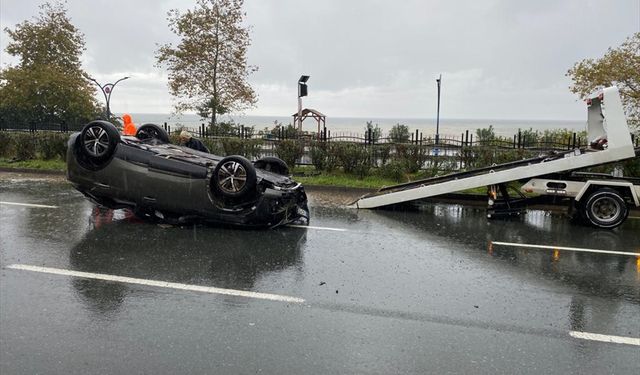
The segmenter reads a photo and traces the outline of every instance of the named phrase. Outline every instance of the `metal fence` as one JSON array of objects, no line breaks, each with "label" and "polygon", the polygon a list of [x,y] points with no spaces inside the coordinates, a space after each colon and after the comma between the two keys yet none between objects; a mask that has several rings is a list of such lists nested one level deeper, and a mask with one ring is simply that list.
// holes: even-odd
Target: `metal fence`
[{"label": "metal fence", "polygon": [[[367,133],[332,132],[324,127],[320,133],[299,132],[291,127],[280,127],[270,131],[257,131],[252,127],[239,126],[224,132],[213,132],[204,123],[195,130],[190,131],[201,138],[211,141],[218,139],[237,138],[245,140],[260,140],[259,144],[260,156],[277,156],[277,145],[284,140],[295,140],[299,141],[304,152],[299,164],[311,164],[311,150],[314,144],[341,142],[361,145],[375,149],[386,147],[392,147],[391,155],[398,150],[399,145],[417,145],[424,154],[431,156],[438,156],[463,157],[463,150],[467,149],[490,148],[496,153],[504,153],[510,150],[522,150],[534,152],[557,151],[569,150],[584,147],[589,143],[582,134],[576,133],[568,133],[560,137],[547,137],[540,135],[531,140],[521,131],[508,138],[500,137],[489,139],[479,139],[469,130],[462,132],[459,137],[444,136],[440,135],[437,141],[435,135],[431,134],[425,135],[418,130],[411,132],[407,138],[401,139],[380,136],[370,129]],[[9,125],[0,123],[0,131],[37,132],[41,131],[70,132],[82,130],[83,124],[47,123],[34,125],[30,124],[15,124]],[[640,147],[640,137],[632,135],[632,140],[636,148]],[[161,126],[171,134],[171,126],[164,122]]]},{"label": "metal fence", "polygon": [[[365,133],[341,132],[333,132],[325,127],[320,133],[312,132],[305,132],[301,133],[293,129],[282,127],[268,132],[258,131],[251,127],[238,126],[234,131],[220,132],[213,132],[203,124],[192,132],[201,138],[222,138],[261,139],[267,141],[276,141],[288,139],[325,142],[345,142],[369,145],[400,144],[412,144],[416,145],[449,148],[476,147],[491,147],[503,149],[557,150],[569,150],[587,146],[588,142],[584,134],[574,132],[558,137],[548,137],[541,135],[534,137],[529,137],[520,130],[511,137],[496,137],[489,139],[474,139],[474,134],[468,130],[461,133],[460,137],[444,136],[440,135],[436,142],[436,136],[432,134],[425,135],[417,129],[404,139],[376,136],[372,130]],[[637,149],[640,145],[640,138],[632,134],[632,141]],[[171,126],[164,123],[164,129],[171,133]]]}]

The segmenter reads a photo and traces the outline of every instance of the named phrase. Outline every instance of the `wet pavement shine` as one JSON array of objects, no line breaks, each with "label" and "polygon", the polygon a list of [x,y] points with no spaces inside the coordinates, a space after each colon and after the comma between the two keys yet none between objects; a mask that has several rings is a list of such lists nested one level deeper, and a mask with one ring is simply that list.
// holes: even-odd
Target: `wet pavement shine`
[{"label": "wet pavement shine", "polygon": [[[235,373],[295,374],[396,373],[640,374],[640,261],[636,256],[568,251],[558,247],[640,253],[640,219],[632,218],[617,230],[605,231],[573,224],[559,214],[530,210],[521,220],[487,221],[482,208],[429,202],[413,212],[352,210],[340,204],[352,197],[335,192],[310,191],[311,227],[258,231],[200,226],[174,227],[141,222],[126,211],[98,210],[61,178],[0,176],[0,221],[0,374]],[[548,245],[550,249],[523,248],[492,243]],[[39,204],[44,206],[21,206],[7,203]]]}]

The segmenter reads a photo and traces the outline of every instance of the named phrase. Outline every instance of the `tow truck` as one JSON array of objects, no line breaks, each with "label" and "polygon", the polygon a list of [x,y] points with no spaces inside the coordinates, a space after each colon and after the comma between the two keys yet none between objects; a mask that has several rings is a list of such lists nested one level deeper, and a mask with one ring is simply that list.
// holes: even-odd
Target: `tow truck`
[{"label": "tow truck", "polygon": [[[640,148],[635,150],[617,87],[608,87],[591,95],[586,100],[588,111],[587,127],[588,139],[593,140],[587,146],[566,151],[549,153],[532,158],[429,178],[381,188],[377,191],[363,196],[350,205],[355,208],[364,209],[381,208],[474,188],[486,186],[488,194],[487,217],[492,218],[521,215],[529,205],[543,197],[553,197],[552,203],[569,203],[571,216],[584,223],[600,228],[612,229],[622,224],[627,218],[631,207],[640,207],[640,178],[623,177],[618,169],[612,175],[580,172],[584,169],[640,157]],[[525,182],[518,193],[518,197],[512,197],[507,184],[515,181]]]}]

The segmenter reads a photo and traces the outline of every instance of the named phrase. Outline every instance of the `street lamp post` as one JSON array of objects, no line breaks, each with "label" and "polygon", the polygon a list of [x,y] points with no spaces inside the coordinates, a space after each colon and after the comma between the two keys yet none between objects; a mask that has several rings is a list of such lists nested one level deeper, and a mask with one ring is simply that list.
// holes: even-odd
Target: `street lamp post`
[{"label": "street lamp post", "polygon": [[439,123],[440,103],[441,83],[442,80],[441,73],[438,79],[436,79],[437,85],[437,96],[438,94],[437,101],[437,117],[436,130],[435,143],[438,144],[439,142]]},{"label": "street lamp post", "polygon": [[301,131],[302,123],[301,115],[302,109],[302,97],[307,96],[308,92],[307,82],[310,76],[306,75],[302,75],[298,82],[298,113],[297,117],[298,121],[298,131]]},{"label": "street lamp post", "polygon": [[87,75],[86,78],[94,82],[101,90],[105,98],[107,115],[106,116],[107,120],[109,120],[111,115],[110,108],[110,101],[111,95],[116,85],[120,82],[129,78],[131,78],[127,76],[122,78],[118,80],[113,83],[109,83],[102,85],[95,79]]}]

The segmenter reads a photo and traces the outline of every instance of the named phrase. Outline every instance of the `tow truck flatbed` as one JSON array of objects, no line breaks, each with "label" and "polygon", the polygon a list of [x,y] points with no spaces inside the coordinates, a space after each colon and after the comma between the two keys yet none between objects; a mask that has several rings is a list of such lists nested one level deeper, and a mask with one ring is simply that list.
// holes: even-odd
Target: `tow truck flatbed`
[{"label": "tow truck flatbed", "polygon": [[[589,139],[598,139],[605,140],[607,146],[600,149],[589,147],[556,153],[552,153],[533,158],[430,178],[381,188],[376,192],[365,195],[351,204],[352,207],[363,209],[383,207],[484,186],[499,186],[512,181],[525,180],[538,177],[576,173],[578,170],[633,158],[639,156],[639,150],[634,149],[617,87],[610,87],[603,90],[588,99],[588,117],[587,128]],[[630,184],[629,197],[625,196],[626,190],[622,188],[621,199],[632,198],[633,203],[638,204],[639,189],[632,187],[638,181],[626,181],[626,186]],[[594,185],[617,188],[621,186],[612,180],[609,185],[600,183]],[[582,192],[590,197],[590,191]],[[582,197],[576,197],[577,202]]]}]

